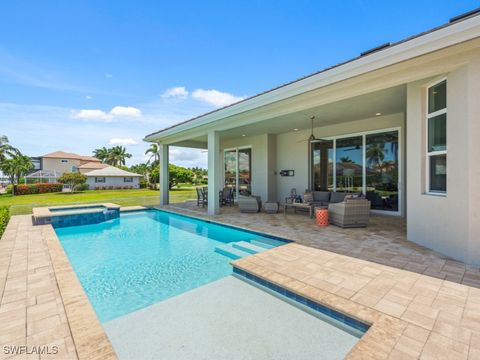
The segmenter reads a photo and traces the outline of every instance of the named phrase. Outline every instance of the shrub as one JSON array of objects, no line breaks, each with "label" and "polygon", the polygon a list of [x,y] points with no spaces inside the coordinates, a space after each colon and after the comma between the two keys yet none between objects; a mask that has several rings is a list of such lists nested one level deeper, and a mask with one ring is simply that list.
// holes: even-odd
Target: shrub
[{"label": "shrub", "polygon": [[9,207],[5,206],[1,206],[0,209],[0,239],[3,234],[6,227],[9,221],[10,217]]},{"label": "shrub", "polygon": [[86,183],[87,179],[87,176],[81,173],[75,173],[71,172],[69,173],[67,172],[62,175],[58,180],[60,183],[67,184],[71,186],[73,191],[74,191],[78,190],[79,186],[81,186]]},{"label": "shrub", "polygon": [[75,187],[75,191],[84,191],[89,190],[89,184],[83,183],[85,184],[80,184]]},{"label": "shrub", "polygon": [[61,192],[64,184],[54,183],[39,183],[37,184],[15,185],[14,191],[15,195],[26,195],[33,194],[46,193]]}]

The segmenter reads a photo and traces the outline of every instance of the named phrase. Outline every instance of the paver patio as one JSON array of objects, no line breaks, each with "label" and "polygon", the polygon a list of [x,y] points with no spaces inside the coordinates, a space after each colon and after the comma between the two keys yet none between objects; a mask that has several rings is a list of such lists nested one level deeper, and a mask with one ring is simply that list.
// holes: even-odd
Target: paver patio
[{"label": "paver patio", "polygon": [[[332,226],[322,229],[317,228],[307,216],[299,215],[240,214],[236,208],[222,208],[222,212],[214,220],[291,239],[297,242],[237,261],[236,266],[372,324],[372,327],[350,354],[350,358],[480,358],[480,270],[406,241],[403,219],[373,216],[371,225],[365,229],[342,229]],[[0,358],[112,359],[116,356],[75,275],[51,226],[32,226],[30,216],[13,216],[0,243]],[[55,355],[20,355],[16,357],[3,353],[4,345],[17,345],[30,346],[57,345],[59,353]],[[203,211],[190,203],[164,207],[168,210],[210,219]]]}]

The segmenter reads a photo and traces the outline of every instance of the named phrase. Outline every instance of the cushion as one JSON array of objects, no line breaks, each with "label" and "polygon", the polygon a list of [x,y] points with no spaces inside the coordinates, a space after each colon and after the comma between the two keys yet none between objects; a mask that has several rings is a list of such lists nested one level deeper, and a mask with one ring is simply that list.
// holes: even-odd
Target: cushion
[{"label": "cushion", "polygon": [[330,198],[330,192],[326,191],[314,191],[313,193],[313,197],[315,202],[328,202]]},{"label": "cushion", "polygon": [[314,197],[312,193],[311,192],[308,192],[304,193],[303,197],[303,201],[306,203],[312,203],[314,201]]},{"label": "cushion", "polygon": [[331,195],[330,199],[330,203],[336,203],[343,202],[345,198],[348,194],[349,193],[341,192],[332,192]]}]

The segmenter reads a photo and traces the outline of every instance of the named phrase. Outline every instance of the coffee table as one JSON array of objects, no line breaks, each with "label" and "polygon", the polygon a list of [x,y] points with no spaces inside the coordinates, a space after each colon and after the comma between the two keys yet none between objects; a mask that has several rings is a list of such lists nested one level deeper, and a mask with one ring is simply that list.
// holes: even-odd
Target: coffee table
[{"label": "coffee table", "polygon": [[298,209],[309,211],[310,218],[313,218],[314,207],[312,204],[306,203],[285,203],[284,206],[284,215],[286,215],[287,211],[288,208],[292,208],[294,211],[296,213]]}]

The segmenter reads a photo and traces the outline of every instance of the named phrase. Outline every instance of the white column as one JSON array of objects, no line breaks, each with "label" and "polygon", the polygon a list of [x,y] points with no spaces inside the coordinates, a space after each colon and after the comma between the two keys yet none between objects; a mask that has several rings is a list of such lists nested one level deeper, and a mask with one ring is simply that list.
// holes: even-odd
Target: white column
[{"label": "white column", "polygon": [[208,133],[208,214],[211,215],[219,214],[219,202],[220,180],[220,166],[219,164],[220,154],[219,133],[216,131],[212,131]]},{"label": "white column", "polygon": [[160,205],[168,205],[169,203],[169,146],[164,144],[159,144],[159,162],[160,170],[159,168],[160,176],[160,180],[159,178],[160,184]]}]

